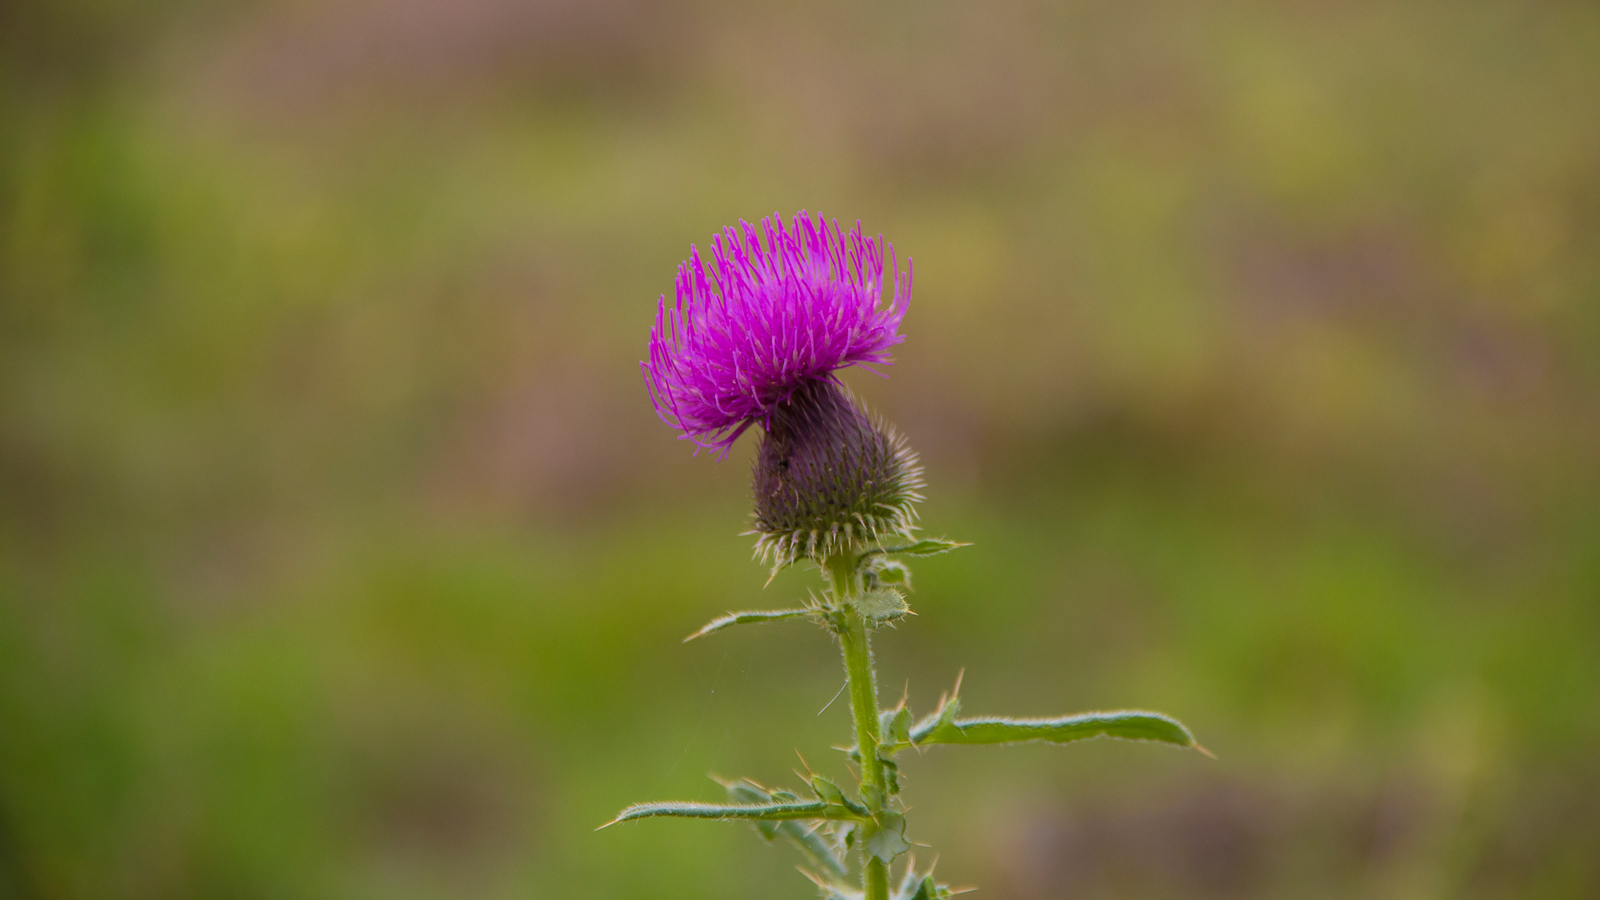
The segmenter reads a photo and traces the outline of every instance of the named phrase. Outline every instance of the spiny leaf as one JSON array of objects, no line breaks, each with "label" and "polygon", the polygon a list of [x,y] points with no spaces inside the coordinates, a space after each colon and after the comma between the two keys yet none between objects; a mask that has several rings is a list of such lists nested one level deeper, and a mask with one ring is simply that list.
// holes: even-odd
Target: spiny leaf
[{"label": "spiny leaf", "polygon": [[[886,761],[893,755],[920,742],[923,735],[943,727],[952,726],[960,710],[960,700],[958,695],[942,695],[937,710],[914,726],[910,726],[911,714],[903,699],[895,709],[880,711],[880,730],[883,735],[878,746],[879,757]],[[846,752],[851,760],[859,765],[861,761],[859,746],[835,748]],[[955,690],[959,692],[959,677]]]},{"label": "spiny leaf", "polygon": [[929,556],[942,554],[961,547],[970,546],[970,543],[952,541],[945,539],[926,539],[907,545],[870,550],[863,556],[868,556],[880,553],[887,555],[892,554],[900,554],[916,556]]},{"label": "spiny leaf", "polygon": [[801,867],[800,872],[811,881],[819,889],[822,900],[862,900],[863,895],[862,891],[843,885],[805,869]]},{"label": "spiny leaf", "polygon": [[883,768],[883,773],[885,780],[885,786],[889,794],[896,795],[900,792],[899,774],[898,765],[888,758],[880,758],[880,763]]},{"label": "spiny leaf", "polygon": [[[733,802],[745,805],[764,805],[772,803],[774,799],[770,791],[752,780],[741,779],[730,782],[721,782]],[[769,840],[775,839],[778,833],[778,822],[762,820],[758,820],[753,823],[761,835]]]},{"label": "spiny leaf", "polygon": [[810,781],[813,789],[819,799],[828,804],[840,806],[845,805],[846,800],[841,789],[831,780],[819,775],[812,775]]},{"label": "spiny leaf", "polygon": [[817,829],[809,828],[800,822],[791,820],[777,823],[778,832],[793,843],[812,864],[826,869],[835,876],[842,877],[848,874],[847,864],[834,852],[833,847]]},{"label": "spiny leaf", "polygon": [[905,872],[900,882],[893,892],[894,900],[912,900],[913,896],[917,889],[921,879],[916,867],[916,861],[914,855],[908,859]]},{"label": "spiny leaf", "polygon": [[752,804],[713,804],[694,802],[661,802],[634,804],[623,810],[617,817],[599,828],[633,820],[652,817],[674,817],[719,820],[778,820],[840,818],[855,819],[856,815],[841,807],[832,807],[820,800],[790,803]]},{"label": "spiny leaf", "polygon": [[916,866],[915,856],[908,859],[904,876],[892,894],[893,900],[949,900],[953,895],[970,891],[971,889],[952,890],[949,886],[938,884],[933,877],[933,865],[924,871],[919,871]]},{"label": "spiny leaf", "polygon": [[[909,732],[914,720],[911,712],[903,699],[896,707],[880,711],[880,732],[879,755],[885,758],[906,749],[910,744]],[[890,788],[892,793],[897,793],[898,789],[896,784]]]},{"label": "spiny leaf", "polygon": [[957,695],[942,698],[938,709],[911,729],[909,740],[913,743],[921,743],[922,735],[930,730],[928,723],[932,722],[932,729],[942,729],[953,727],[956,717],[959,713],[961,705],[960,699]]},{"label": "spiny leaf", "polygon": [[716,632],[734,625],[770,622],[811,616],[811,610],[802,608],[782,610],[750,611],[732,612],[713,620],[702,628],[684,639],[685,643]]},{"label": "spiny leaf", "polygon": [[810,781],[814,792],[827,806],[833,813],[848,812],[850,816],[833,815],[832,818],[847,818],[851,816],[864,818],[869,815],[867,809],[844,795],[843,791],[832,781],[820,775],[812,775]]},{"label": "spiny leaf", "polygon": [[995,717],[956,719],[934,714],[919,722],[911,731],[911,742],[918,744],[1001,744],[1040,740],[1062,743],[1102,736],[1132,740],[1158,741],[1201,750],[1188,729],[1176,720],[1158,713],[1139,711],[1117,711],[1089,713],[1056,718],[1018,718]]},{"label": "spiny leaf", "polygon": [[[848,873],[847,864],[818,830],[794,820],[771,821],[757,820],[752,823],[763,836],[771,841],[780,835],[792,842],[810,862],[836,876],[842,877]],[[776,798],[794,800],[794,795],[786,791],[768,789],[751,779],[745,778],[732,781],[720,782],[729,793],[730,799],[742,804],[769,804]]]}]

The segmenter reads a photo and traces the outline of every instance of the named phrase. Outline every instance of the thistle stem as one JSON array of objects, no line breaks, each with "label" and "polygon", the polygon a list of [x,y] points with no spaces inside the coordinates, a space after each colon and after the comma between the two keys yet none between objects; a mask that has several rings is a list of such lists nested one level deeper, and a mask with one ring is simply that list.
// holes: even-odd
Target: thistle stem
[{"label": "thistle stem", "polygon": [[[885,811],[886,793],[882,762],[879,757],[880,729],[875,676],[865,618],[846,601],[855,597],[858,590],[855,555],[849,551],[829,557],[827,565],[843,625],[840,635],[858,747],[861,758],[861,798],[875,818]],[[864,862],[863,873],[864,900],[888,900],[888,873],[886,864],[866,851],[867,843],[878,829],[874,823],[865,823],[860,839]]]}]

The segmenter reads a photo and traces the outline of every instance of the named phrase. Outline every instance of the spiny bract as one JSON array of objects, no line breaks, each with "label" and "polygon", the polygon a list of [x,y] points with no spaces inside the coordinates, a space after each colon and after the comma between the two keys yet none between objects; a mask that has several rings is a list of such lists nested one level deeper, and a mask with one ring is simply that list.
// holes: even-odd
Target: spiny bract
[{"label": "spiny bract", "polygon": [[877,543],[890,536],[911,537],[922,478],[916,455],[897,432],[867,416],[836,381],[826,378],[804,384],[771,414],[753,467],[754,519],[758,555],[778,568],[805,558],[822,560],[849,547]]}]

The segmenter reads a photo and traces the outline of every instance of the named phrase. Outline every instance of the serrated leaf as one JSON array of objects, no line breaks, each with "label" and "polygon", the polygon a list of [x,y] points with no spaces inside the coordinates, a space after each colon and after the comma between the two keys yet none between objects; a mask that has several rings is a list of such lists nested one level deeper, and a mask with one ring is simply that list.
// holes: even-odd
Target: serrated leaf
[{"label": "serrated leaf", "polygon": [[961,547],[970,546],[970,543],[952,541],[945,539],[925,539],[908,545],[885,548],[868,553],[899,554],[917,556],[929,556],[942,554]]},{"label": "serrated leaf", "polygon": [[900,592],[891,588],[878,588],[862,593],[849,601],[865,618],[878,623],[896,620],[908,614],[911,610]]},{"label": "serrated leaf", "polygon": [[[895,709],[880,711],[880,728],[884,735],[878,746],[880,758],[888,762],[887,758],[922,741],[922,735],[930,733],[936,728],[952,725],[960,710],[960,697],[942,697],[940,708],[914,725],[909,725],[911,714],[903,704]],[[837,748],[845,751],[851,761],[861,764],[860,747],[852,746],[847,748]],[[907,729],[902,733],[901,723],[896,721],[903,715]]]},{"label": "serrated leaf", "polygon": [[883,736],[881,740],[881,745],[895,745],[907,743],[913,718],[911,711],[903,703],[894,709],[882,711],[880,715],[880,728]]},{"label": "serrated leaf", "polygon": [[918,744],[1002,744],[1041,740],[1062,743],[1102,736],[1131,740],[1154,741],[1201,749],[1187,728],[1176,720],[1158,713],[1139,711],[1118,711],[1089,713],[1056,718],[1017,718],[995,717],[957,719],[931,715],[912,729],[911,740]]},{"label": "serrated leaf", "polygon": [[847,802],[842,791],[833,781],[819,775],[813,775],[810,780],[813,789],[818,797],[826,803],[842,806]]},{"label": "serrated leaf", "polygon": [[[844,876],[848,870],[841,854],[835,851],[834,846],[815,828],[794,820],[771,821],[755,819],[752,823],[763,837],[772,840],[781,835],[794,844],[812,864],[838,876]],[[794,801],[796,796],[787,791],[767,788],[747,778],[722,783],[732,800],[745,805],[769,804],[775,800]]]},{"label": "serrated leaf", "polygon": [[[834,782],[820,775],[812,775],[810,779],[813,790],[829,809],[834,811],[843,810],[856,817],[866,817],[868,813],[867,809],[846,796]],[[848,818],[849,816],[834,815],[833,818]]]},{"label": "serrated leaf", "polygon": [[800,870],[820,891],[821,900],[862,900],[864,894],[859,890],[852,888],[806,870],[802,868]]},{"label": "serrated leaf", "polygon": [[796,803],[749,804],[713,804],[693,802],[662,802],[635,804],[626,808],[613,820],[599,827],[603,828],[623,822],[652,817],[673,817],[718,820],[766,820],[771,821],[800,819],[855,818],[854,814],[832,808],[821,800]]},{"label": "serrated leaf", "polygon": [[[774,799],[769,791],[757,783],[746,779],[723,783],[731,801],[744,805],[764,805],[772,803]],[[769,840],[776,839],[779,823],[774,821],[757,820],[752,823],[761,835]]]},{"label": "serrated leaf", "polygon": [[735,625],[744,624],[753,624],[807,617],[811,615],[811,610],[803,608],[798,609],[731,612],[713,620],[699,630],[683,639],[685,643]]},{"label": "serrated leaf", "polygon": [[899,883],[892,891],[893,900],[912,900],[920,881],[916,866],[915,856],[908,860],[905,872]]},{"label": "serrated leaf", "polygon": [[905,823],[904,817],[893,813],[884,813],[879,818],[881,828],[868,839],[866,846],[867,852],[888,866],[895,858],[911,849],[911,843],[904,837]]},{"label": "serrated leaf", "polygon": [[834,852],[834,848],[818,829],[809,828],[797,821],[784,821],[777,824],[778,832],[792,842],[813,865],[827,869],[829,873],[842,878],[848,873],[847,863]]},{"label": "serrated leaf", "polygon": [[921,872],[917,870],[914,856],[908,861],[904,877],[892,893],[893,900],[949,900],[954,894],[967,892],[974,889],[970,888],[957,891],[951,890],[948,885],[939,884],[934,879],[932,866]]},{"label": "serrated leaf", "polygon": [[879,745],[880,758],[886,759],[910,746],[910,729],[914,721],[911,712],[902,702],[897,708],[882,711],[880,715],[880,729],[882,736]]}]

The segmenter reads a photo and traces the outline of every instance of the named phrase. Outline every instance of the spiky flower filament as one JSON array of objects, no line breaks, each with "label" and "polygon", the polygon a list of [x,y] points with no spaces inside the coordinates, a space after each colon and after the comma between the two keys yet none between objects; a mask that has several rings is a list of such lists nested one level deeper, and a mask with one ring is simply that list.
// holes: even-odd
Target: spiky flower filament
[{"label": "spiky flower filament", "polygon": [[[744,221],[713,238],[709,266],[696,248],[678,270],[672,303],[662,295],[649,343],[649,360],[640,364],[657,414],[686,439],[725,456],[732,443],[752,424],[767,425],[774,410],[803,386],[846,366],[891,363],[890,349],[905,339],[897,332],[910,300],[912,269],[896,266],[892,248],[880,237],[866,237],[859,224],[846,234],[836,225],[801,211],[787,229],[777,217],[762,219],[760,229]],[[894,293],[884,301],[886,258]]]}]

